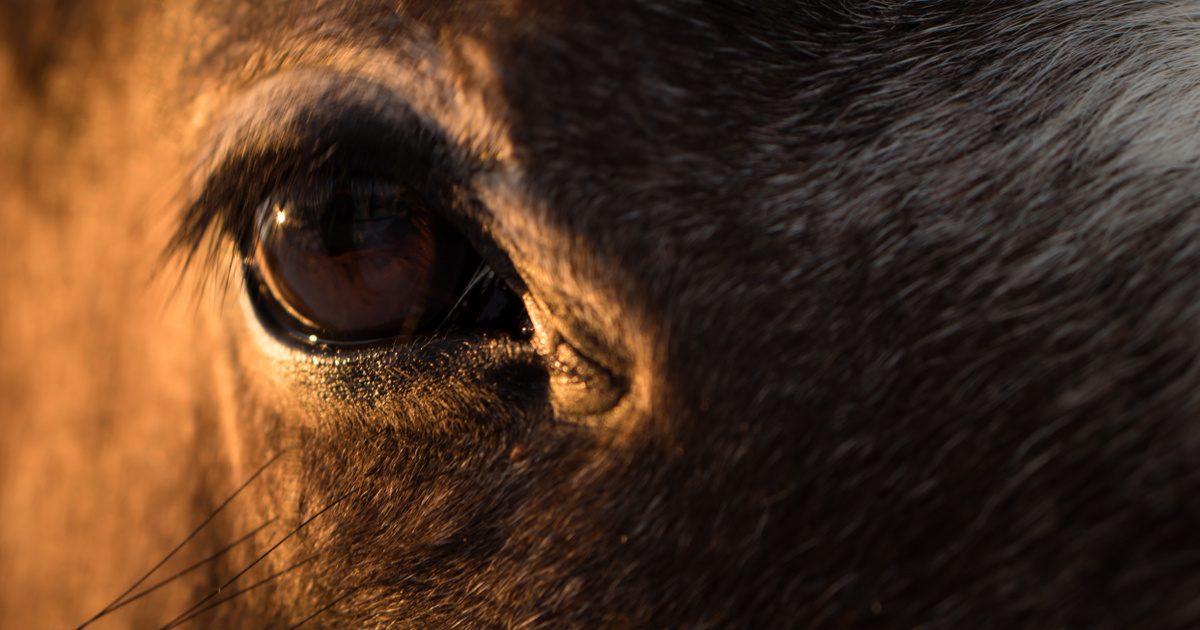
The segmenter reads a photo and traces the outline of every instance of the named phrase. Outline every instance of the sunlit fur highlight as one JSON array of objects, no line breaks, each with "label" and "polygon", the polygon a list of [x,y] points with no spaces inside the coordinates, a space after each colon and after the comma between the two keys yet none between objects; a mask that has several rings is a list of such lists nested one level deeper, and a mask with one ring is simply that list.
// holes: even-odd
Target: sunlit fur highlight
[{"label": "sunlit fur highlight", "polygon": [[[0,9],[4,31],[0,91],[19,125],[0,131],[0,232],[8,239],[0,263],[2,504],[0,536],[0,626],[74,625],[94,615],[167,553],[273,454],[286,453],[176,560],[193,563],[272,518],[277,525],[200,571],[109,616],[134,627],[167,624],[261,557],[238,587],[270,580],[198,618],[209,626],[452,627],[1197,627],[1200,623],[1200,492],[1197,369],[1200,280],[1200,76],[1196,1],[1094,1],[528,2],[282,3],[54,4],[49,18],[17,4]],[[527,289],[537,345],[450,338],[346,353],[297,347],[262,326],[236,281],[200,287],[214,260],[236,262],[240,223],[186,222],[196,196],[211,179],[206,159],[244,148],[244,119],[295,106],[255,91],[272,81],[312,96],[314,70],[380,86],[362,99],[386,114],[400,101],[449,144],[474,221],[507,256]],[[612,406],[594,405],[555,371],[559,351],[629,384]],[[183,252],[202,247],[178,289],[153,281],[167,251]]]}]

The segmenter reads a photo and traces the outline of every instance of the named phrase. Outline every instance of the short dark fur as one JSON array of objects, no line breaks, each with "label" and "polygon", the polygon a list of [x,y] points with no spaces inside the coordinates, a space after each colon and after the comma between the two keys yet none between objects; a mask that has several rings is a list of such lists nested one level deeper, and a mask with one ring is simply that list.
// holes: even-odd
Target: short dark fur
[{"label": "short dark fur", "polygon": [[[560,247],[513,253],[528,289],[550,313],[565,346],[632,384],[620,405],[580,420],[565,411],[547,347],[456,339],[343,353],[294,367],[280,392],[249,375],[239,385],[246,462],[288,448],[290,465],[259,498],[259,512],[296,519],[344,496],[346,500],[299,534],[303,548],[272,560],[277,568],[316,552],[317,560],[263,596],[217,609],[215,615],[292,623],[334,601],[314,622],[336,626],[491,627],[1200,627],[1200,145],[1200,5],[1194,2],[1021,0],[1011,1],[618,2],[413,5],[398,13],[331,9],[322,37],[388,46],[420,29],[481,42],[496,71],[490,103],[510,138],[526,210]],[[246,66],[268,31],[279,48],[312,24],[279,7],[237,13],[238,25],[197,68],[198,76]],[[502,169],[485,163],[470,174],[469,188]],[[252,346],[241,344],[238,364],[259,365]]]}]

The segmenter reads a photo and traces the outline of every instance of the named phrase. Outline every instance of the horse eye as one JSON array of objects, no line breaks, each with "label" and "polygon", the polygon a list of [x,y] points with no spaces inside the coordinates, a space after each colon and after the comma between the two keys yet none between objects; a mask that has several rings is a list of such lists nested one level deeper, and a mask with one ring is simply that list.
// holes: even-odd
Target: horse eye
[{"label": "horse eye", "polygon": [[519,300],[501,283],[460,235],[447,225],[420,194],[399,185],[374,182],[342,182],[271,196],[258,211],[258,236],[251,264],[259,281],[258,290],[279,324],[312,341],[363,341],[407,336],[444,328],[448,325],[521,329],[516,320],[524,312]]}]

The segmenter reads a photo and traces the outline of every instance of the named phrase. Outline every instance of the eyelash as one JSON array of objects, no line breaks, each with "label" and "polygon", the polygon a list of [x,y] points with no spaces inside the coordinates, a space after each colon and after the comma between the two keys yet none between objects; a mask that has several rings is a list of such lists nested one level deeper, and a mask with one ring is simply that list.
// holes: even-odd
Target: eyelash
[{"label": "eyelash", "polygon": [[[182,259],[184,270],[201,262],[201,287],[215,283],[224,291],[244,281],[262,321],[307,345],[346,345],[335,331],[327,328],[328,335],[298,330],[293,321],[279,318],[281,302],[265,295],[262,272],[253,259],[260,237],[261,209],[267,200],[283,195],[300,201],[321,199],[324,188],[352,186],[372,188],[399,185],[414,191],[438,211],[437,216],[457,231],[479,265],[465,285],[460,285],[458,297],[441,322],[427,332],[437,333],[444,328],[481,333],[486,330],[504,331],[526,340],[533,329],[519,299],[526,289],[503,252],[488,239],[486,229],[467,218],[480,215],[463,207],[473,202],[464,183],[472,170],[454,158],[443,139],[411,116],[404,125],[386,124],[348,115],[355,122],[319,125],[284,149],[254,141],[272,137],[271,132],[241,133],[248,142],[224,144],[238,148],[212,164],[184,211],[178,228],[168,246],[167,256]],[[498,298],[503,305],[501,320],[475,319],[492,310]],[[227,264],[230,243],[237,254],[234,264]],[[506,322],[501,329],[491,325]]]},{"label": "eyelash", "polygon": [[[206,275],[201,284],[214,282],[227,287],[240,271],[240,267],[218,264],[226,254],[226,243],[232,243],[242,260],[254,250],[257,237],[256,211],[264,200],[281,190],[309,189],[318,182],[350,179],[400,182],[416,189],[451,208],[464,169],[452,159],[444,141],[412,116],[399,126],[360,118],[351,125],[339,122],[299,133],[299,141],[288,147],[270,146],[268,139],[276,135],[272,130],[246,129],[235,135],[243,141],[230,143],[225,156],[207,160],[196,179],[202,182],[192,194],[186,194],[180,221],[163,254],[166,260],[181,260],[185,270],[199,264]],[[357,115],[351,110],[343,115],[352,120]],[[380,164],[393,167],[380,169]]]}]

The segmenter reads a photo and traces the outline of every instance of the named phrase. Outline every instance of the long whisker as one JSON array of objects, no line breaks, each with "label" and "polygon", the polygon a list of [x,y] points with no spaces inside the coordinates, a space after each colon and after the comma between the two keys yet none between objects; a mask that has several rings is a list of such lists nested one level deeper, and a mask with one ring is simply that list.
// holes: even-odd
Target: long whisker
[{"label": "long whisker", "polygon": [[181,618],[173,620],[159,630],[168,630],[196,618],[201,615],[276,579],[285,574],[295,570],[318,557],[314,555],[295,563],[227,596],[211,603]]},{"label": "long whisker", "polygon": [[223,590],[231,585],[274,551],[285,542],[291,538],[310,523],[343,501],[349,493],[342,495],[305,520],[229,579],[167,623],[165,627],[170,627],[175,625],[216,596]]},{"label": "long whisker", "polygon": [[152,593],[189,573],[218,559],[233,548],[250,539],[259,532],[279,519],[273,517],[206,558],[199,561],[154,584],[118,603],[105,612],[101,617],[116,611]]},{"label": "long whisker", "polygon": [[95,615],[78,626],[76,630],[81,630],[108,613],[125,598],[155,573],[201,532],[208,524],[246,488],[254,481],[269,467],[281,457],[287,451],[280,451],[260,467],[240,486],[212,512],[183,540],[145,574],[135,582],[103,609]]},{"label": "long whisker", "polygon": [[360,590],[362,587],[361,585],[352,588],[320,608],[297,623],[287,630],[295,630],[306,624],[310,621],[324,613]]}]

